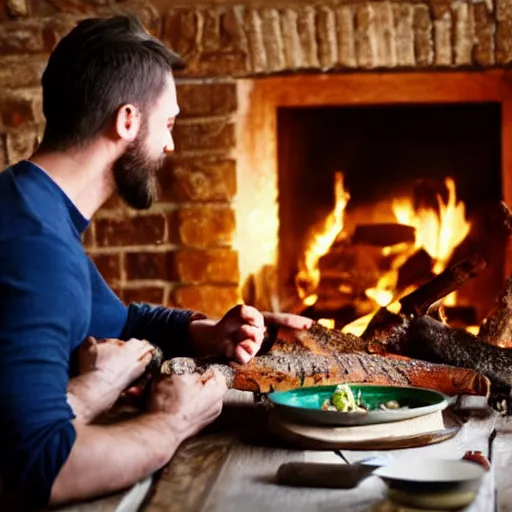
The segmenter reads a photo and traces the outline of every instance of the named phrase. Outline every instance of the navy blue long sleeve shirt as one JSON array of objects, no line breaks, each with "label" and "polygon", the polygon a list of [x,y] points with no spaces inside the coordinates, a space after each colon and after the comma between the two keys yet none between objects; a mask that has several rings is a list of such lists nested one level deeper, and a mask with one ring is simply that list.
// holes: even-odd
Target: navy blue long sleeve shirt
[{"label": "navy blue long sleeve shirt", "polygon": [[82,247],[81,235],[89,223],[58,186],[42,169],[26,160],[0,173],[0,431],[0,473],[8,487],[29,496],[31,507],[40,508],[47,504],[53,482],[70,453],[77,435],[71,422],[74,416],[66,398],[71,354],[87,336],[128,339],[132,337],[144,338],[164,348],[169,355],[186,353],[187,325],[193,312],[186,310],[174,310],[142,304],[124,305],[107,285]]}]

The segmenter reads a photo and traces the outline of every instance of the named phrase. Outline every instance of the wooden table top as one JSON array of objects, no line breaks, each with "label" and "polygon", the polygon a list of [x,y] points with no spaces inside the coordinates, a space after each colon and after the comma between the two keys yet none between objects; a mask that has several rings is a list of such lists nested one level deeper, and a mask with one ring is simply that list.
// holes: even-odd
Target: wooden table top
[{"label": "wooden table top", "polygon": [[[255,407],[252,393],[229,392],[221,418],[202,434],[184,443],[167,466],[159,474],[127,491],[90,502],[59,508],[58,512],[285,512],[319,511],[328,512],[413,512],[413,509],[395,506],[386,500],[386,487],[378,477],[369,477],[353,490],[320,489],[280,486],[273,481],[278,467],[285,462],[298,461],[347,463],[335,452],[299,450],[287,447],[266,428],[266,412],[261,408]],[[494,412],[478,407],[469,399],[462,417],[464,421],[462,428],[454,438],[441,443],[422,447],[378,452],[342,450],[343,459],[351,463],[371,456],[385,454],[406,461],[417,456],[448,458],[460,458],[467,450],[478,450],[484,453],[492,463],[492,468],[485,476],[476,499],[464,512],[512,512],[512,418],[503,418]]]}]

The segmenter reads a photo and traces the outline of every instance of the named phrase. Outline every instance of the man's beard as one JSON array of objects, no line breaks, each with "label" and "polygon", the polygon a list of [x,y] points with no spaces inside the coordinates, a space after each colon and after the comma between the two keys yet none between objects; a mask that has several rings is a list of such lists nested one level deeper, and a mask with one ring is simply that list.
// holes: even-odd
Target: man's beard
[{"label": "man's beard", "polygon": [[113,165],[113,173],[118,195],[132,208],[141,210],[149,208],[156,199],[158,182],[157,175],[164,165],[164,156],[154,160],[148,156],[144,142],[144,137],[139,136],[134,142],[132,142],[125,152]]}]

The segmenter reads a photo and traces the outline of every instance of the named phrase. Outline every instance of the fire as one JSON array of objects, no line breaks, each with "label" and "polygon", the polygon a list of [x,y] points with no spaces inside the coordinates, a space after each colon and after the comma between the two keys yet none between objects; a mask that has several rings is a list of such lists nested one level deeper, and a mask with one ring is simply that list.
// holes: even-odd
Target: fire
[{"label": "fire", "polygon": [[311,306],[316,302],[317,298],[315,292],[320,281],[320,272],[318,268],[318,260],[327,252],[343,229],[344,223],[344,210],[351,196],[345,191],[343,174],[340,172],[335,173],[334,192],[335,205],[331,213],[320,226],[315,226],[311,231],[307,243],[307,247],[302,260],[299,263],[299,269],[296,279],[296,284],[298,293],[304,304]]},{"label": "fire", "polygon": [[[469,233],[471,225],[466,219],[465,204],[457,198],[455,182],[452,178],[445,178],[447,196],[445,201],[440,193],[435,196],[437,204],[431,208],[421,206],[415,209],[412,198],[398,198],[393,200],[392,209],[398,223],[415,227],[415,243],[401,243],[381,249],[384,257],[391,258],[389,270],[382,275],[374,287],[366,289],[365,294],[375,305],[375,310],[345,326],[342,331],[357,334],[362,333],[377,310],[381,307],[386,307],[391,311],[398,312],[400,308],[397,286],[400,268],[418,249],[423,248],[433,260],[433,272],[438,275],[446,268],[454,251]],[[334,189],[335,205],[331,213],[322,224],[313,228],[310,233],[304,255],[299,264],[299,271],[296,277],[296,283],[298,294],[304,305],[311,306],[315,304],[318,298],[318,287],[320,280],[319,259],[326,254],[344,229],[344,212],[351,195],[344,189],[342,173],[336,173]],[[457,299],[455,291],[445,299],[444,305],[455,305]],[[334,319],[322,319],[323,325],[334,326]],[[400,292],[400,297],[413,290],[409,288]]]},{"label": "fire", "polygon": [[368,298],[372,299],[375,303],[382,307],[388,306],[392,301],[394,297],[398,275],[398,271],[390,271],[380,278],[375,287],[367,289],[365,292]]},{"label": "fire", "polygon": [[[365,330],[371,320],[375,314],[379,310],[379,306],[375,310],[368,314],[363,316],[344,326],[341,330],[343,333],[356,335],[357,336],[361,336]],[[401,305],[397,300],[386,305],[388,310],[396,314],[400,313]]]},{"label": "fire", "polygon": [[325,327],[330,329],[334,329],[335,327],[335,321],[334,319],[326,318],[322,318],[318,320],[317,323]]},{"label": "fire", "polygon": [[455,248],[464,240],[470,231],[471,225],[466,219],[465,204],[457,199],[455,181],[451,178],[446,178],[445,183],[448,193],[448,198],[445,203],[440,194],[436,195],[438,211],[428,208],[421,208],[415,213],[411,200],[407,198],[394,199],[392,207],[396,218],[399,223],[412,226],[416,229],[416,246],[424,248],[434,261],[433,273],[438,274],[445,269]]}]

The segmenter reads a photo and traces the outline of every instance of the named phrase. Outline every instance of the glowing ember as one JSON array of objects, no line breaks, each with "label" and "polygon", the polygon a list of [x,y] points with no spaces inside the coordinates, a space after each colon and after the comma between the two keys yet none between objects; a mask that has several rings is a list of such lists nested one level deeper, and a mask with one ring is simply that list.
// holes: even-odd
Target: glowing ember
[{"label": "glowing ember", "polygon": [[302,260],[299,263],[299,269],[296,279],[296,285],[299,296],[307,306],[311,306],[316,302],[317,298],[315,292],[318,286],[320,279],[320,272],[318,268],[318,260],[327,252],[343,229],[344,223],[344,211],[350,197],[344,188],[342,172],[335,173],[334,194],[335,203],[333,211],[325,220],[321,226],[315,226],[311,231],[307,243],[307,247]]}]

